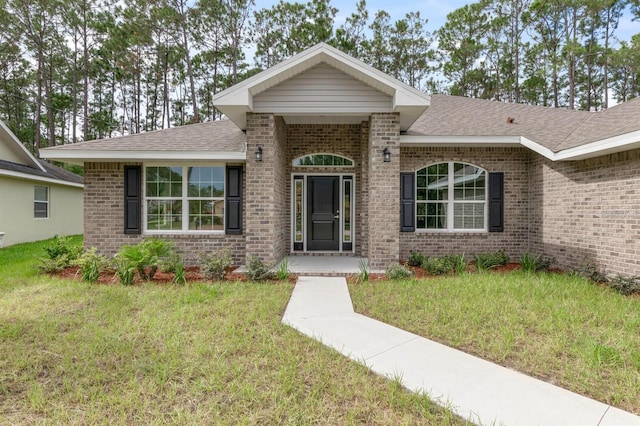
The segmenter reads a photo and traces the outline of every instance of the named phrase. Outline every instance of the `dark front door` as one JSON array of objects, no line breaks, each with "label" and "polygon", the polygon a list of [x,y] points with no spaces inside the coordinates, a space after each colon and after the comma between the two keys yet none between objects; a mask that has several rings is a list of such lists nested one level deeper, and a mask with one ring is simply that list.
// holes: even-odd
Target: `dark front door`
[{"label": "dark front door", "polygon": [[339,250],[339,228],[340,224],[339,193],[339,188],[340,178],[335,176],[309,176],[307,179],[307,229],[308,233],[307,244],[307,250]]}]

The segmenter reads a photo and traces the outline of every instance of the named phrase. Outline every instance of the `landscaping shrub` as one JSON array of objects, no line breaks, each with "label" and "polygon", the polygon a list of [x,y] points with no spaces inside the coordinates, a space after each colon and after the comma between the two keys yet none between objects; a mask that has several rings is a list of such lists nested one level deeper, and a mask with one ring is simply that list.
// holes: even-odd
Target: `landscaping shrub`
[{"label": "landscaping shrub", "polygon": [[83,279],[84,280],[91,283],[95,283],[99,278],[101,273],[108,265],[108,260],[104,255],[97,253],[96,247],[84,252],[74,263],[80,267],[80,272]]},{"label": "landscaping shrub", "polygon": [[530,252],[526,252],[522,257],[519,262],[522,270],[526,272],[532,273],[548,269],[551,264],[551,260],[541,255],[534,255]]},{"label": "landscaping shrub", "polygon": [[252,281],[261,281],[271,279],[275,276],[271,271],[271,267],[263,262],[259,257],[253,255],[248,257],[247,264],[247,270],[246,274],[248,278]]},{"label": "landscaping shrub", "polygon": [[205,279],[218,281],[223,279],[227,269],[232,265],[232,259],[230,249],[221,249],[209,254],[202,254],[199,258],[199,262],[202,273]]},{"label": "landscaping shrub", "polygon": [[394,263],[386,267],[385,272],[387,279],[394,280],[406,279],[412,276],[413,272],[408,268],[406,266]]},{"label": "landscaping shrub", "polygon": [[38,270],[48,273],[60,271],[70,266],[78,257],[82,251],[82,246],[72,245],[70,237],[55,236],[44,248],[47,257],[39,258],[40,264],[36,266]]},{"label": "landscaping shrub", "polygon": [[605,273],[601,271],[596,263],[589,258],[585,258],[579,267],[570,271],[570,275],[576,275],[581,276],[590,280],[597,283],[606,283],[609,281]]},{"label": "landscaping shrub", "polygon": [[420,267],[421,267],[425,259],[424,255],[420,253],[415,251],[411,251],[409,258],[407,262],[409,266]]},{"label": "landscaping shrub", "polygon": [[369,280],[368,265],[366,260],[360,258],[358,266],[360,271],[356,276],[356,283],[359,283],[368,282]]},{"label": "landscaping shrub", "polygon": [[608,284],[612,289],[619,293],[623,295],[631,295],[636,293],[640,293],[640,277],[636,276],[632,276],[628,277],[627,276],[617,275],[610,280]]},{"label": "landscaping shrub", "polygon": [[463,254],[457,255],[451,254],[440,257],[426,257],[422,264],[422,268],[429,273],[435,275],[442,275],[454,272],[461,274],[465,272],[467,264]]},{"label": "landscaping shrub", "polygon": [[288,280],[289,276],[291,272],[288,267],[288,258],[284,257],[278,266],[278,268],[276,271],[276,275],[278,279],[278,280],[283,281]]},{"label": "landscaping shrub", "polygon": [[113,258],[112,264],[114,267],[117,275],[121,284],[126,285],[132,285],[134,279],[136,268],[131,262],[122,256],[118,254]]},{"label": "landscaping shrub", "polygon": [[126,245],[121,248],[117,255],[121,257],[124,262],[128,263],[129,267],[133,267],[143,279],[150,280],[152,279],[162,263],[171,258],[174,254],[174,246],[171,241],[154,238],[146,238],[138,244],[134,246]]},{"label": "landscaping shrub", "polygon": [[496,266],[502,265],[506,265],[510,259],[503,249],[493,253],[492,252],[482,253],[475,254],[473,258],[478,269],[479,270],[484,270],[492,268]]}]

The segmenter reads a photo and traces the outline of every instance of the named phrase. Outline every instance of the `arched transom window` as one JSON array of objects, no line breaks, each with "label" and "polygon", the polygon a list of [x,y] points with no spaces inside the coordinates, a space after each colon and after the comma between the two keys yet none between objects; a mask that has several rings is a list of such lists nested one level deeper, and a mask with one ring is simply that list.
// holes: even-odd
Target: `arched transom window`
[{"label": "arched transom window", "polygon": [[319,167],[353,167],[353,161],[347,157],[331,154],[311,154],[299,157],[298,157],[293,160],[293,166],[296,167],[314,166]]},{"label": "arched transom window", "polygon": [[416,225],[418,229],[437,230],[486,230],[486,221],[487,191],[486,187],[487,175],[486,170],[470,164],[455,162],[442,162],[444,163],[433,164],[421,169],[416,172]]}]

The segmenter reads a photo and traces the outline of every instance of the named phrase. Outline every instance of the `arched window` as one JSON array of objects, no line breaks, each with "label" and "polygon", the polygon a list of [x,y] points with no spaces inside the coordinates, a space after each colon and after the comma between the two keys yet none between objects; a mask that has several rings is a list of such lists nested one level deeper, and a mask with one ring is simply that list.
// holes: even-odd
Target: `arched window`
[{"label": "arched window", "polygon": [[350,159],[342,156],[331,154],[312,154],[298,157],[293,160],[293,167],[307,167],[311,166],[320,167],[352,167],[354,162]]},{"label": "arched window", "polygon": [[470,164],[455,162],[444,162],[430,165],[416,172],[416,225],[417,229],[438,230],[486,230],[487,182],[487,172],[483,169]]}]

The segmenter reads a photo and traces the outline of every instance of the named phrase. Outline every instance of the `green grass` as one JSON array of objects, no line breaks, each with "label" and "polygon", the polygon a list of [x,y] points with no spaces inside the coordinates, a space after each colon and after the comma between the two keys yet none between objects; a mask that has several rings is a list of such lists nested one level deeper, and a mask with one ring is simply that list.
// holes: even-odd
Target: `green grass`
[{"label": "green grass", "polygon": [[451,412],[434,406],[426,397],[408,392],[395,382],[382,379],[360,365],[281,324],[281,317],[292,290],[292,284],[219,283],[215,284],[196,283],[178,286],[149,284],[135,286],[93,285],[78,281],[65,281],[34,273],[33,266],[45,243],[41,242],[0,249],[0,424],[338,424],[463,424]]},{"label": "green grass", "polygon": [[579,393],[635,413],[640,414],[640,298],[620,296],[611,290],[597,286],[582,278],[555,274],[528,274],[520,272],[506,274],[487,273],[433,279],[351,284],[350,289],[356,311],[415,333],[531,375]]}]

